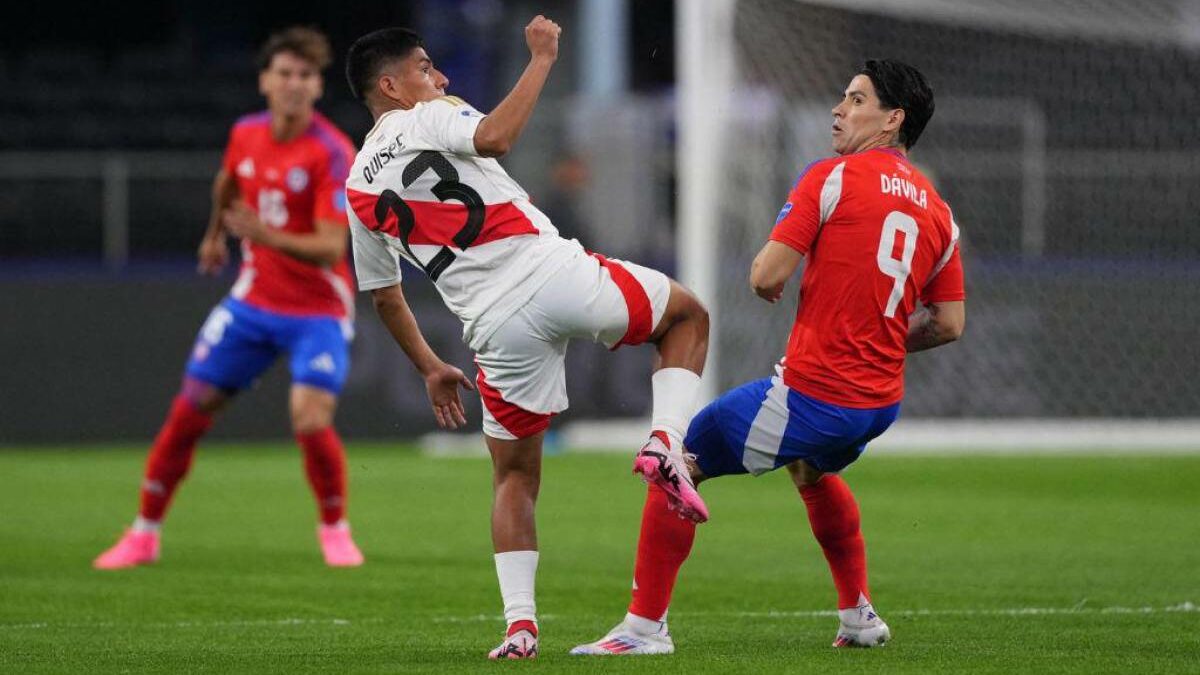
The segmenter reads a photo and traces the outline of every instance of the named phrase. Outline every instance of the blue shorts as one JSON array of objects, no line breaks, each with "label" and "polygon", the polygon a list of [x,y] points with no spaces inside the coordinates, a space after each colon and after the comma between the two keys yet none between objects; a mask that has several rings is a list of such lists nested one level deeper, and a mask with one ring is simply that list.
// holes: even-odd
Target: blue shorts
[{"label": "blue shorts", "polygon": [[692,420],[684,443],[688,452],[695,454],[700,468],[707,477],[744,473],[759,475],[801,459],[821,472],[838,472],[856,460],[864,450],[867,443],[883,433],[897,417],[900,403],[878,409],[857,409],[828,404],[788,388],[778,376],[754,381],[729,391],[707,406]]},{"label": "blue shorts", "polygon": [[284,352],[289,354],[289,365],[293,383],[309,385],[339,394],[349,370],[349,329],[343,327],[343,322],[333,317],[298,317],[279,314],[254,307],[227,297],[210,314],[201,329],[186,368],[188,375],[228,391],[236,391],[248,387]]}]

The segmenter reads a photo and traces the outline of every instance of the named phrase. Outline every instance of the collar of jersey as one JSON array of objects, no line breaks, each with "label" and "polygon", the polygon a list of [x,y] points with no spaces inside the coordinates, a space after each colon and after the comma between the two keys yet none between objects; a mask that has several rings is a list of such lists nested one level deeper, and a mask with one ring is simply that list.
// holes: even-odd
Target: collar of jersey
[{"label": "collar of jersey", "polygon": [[410,112],[414,110],[418,107],[425,104],[427,102],[419,102],[411,108],[407,110],[400,108],[396,108],[383,113],[378,119],[370,131],[365,135],[364,140],[370,139],[382,125],[385,118],[394,113]]},{"label": "collar of jersey", "polygon": [[907,161],[907,156],[902,153],[894,148],[886,147],[876,147],[863,152],[878,151],[882,151],[892,155],[902,160]]}]

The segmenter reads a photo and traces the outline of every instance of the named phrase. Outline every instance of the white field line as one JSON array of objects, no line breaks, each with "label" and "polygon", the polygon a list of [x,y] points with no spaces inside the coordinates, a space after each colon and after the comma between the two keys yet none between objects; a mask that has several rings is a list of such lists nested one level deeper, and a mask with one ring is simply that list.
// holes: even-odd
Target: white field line
[{"label": "white field line", "polygon": [[[868,454],[890,454],[966,456],[991,455],[1200,455],[1200,418],[1174,419],[906,419],[900,421],[868,446]],[[607,420],[577,421],[557,429],[557,446],[572,452],[631,453],[643,443],[649,426],[649,419],[616,418]],[[479,434],[439,433],[426,434],[418,442],[425,455],[437,457],[487,457],[487,450]]]},{"label": "white field line", "polygon": [[[1148,606],[1134,607],[1111,606],[1107,607],[1087,607],[1082,604],[1067,608],[1039,607],[976,609],[905,609],[880,611],[887,616],[916,617],[958,616],[1046,616],[1069,615],[1147,614],[1194,613],[1200,612],[1200,606],[1190,602],[1184,602],[1176,605],[1161,607]],[[735,616],[741,618],[764,618],[771,619],[837,617],[838,613],[832,610],[804,611],[773,611],[762,612],[721,612],[709,613],[701,612],[689,614],[699,616]]]},{"label": "white field line", "polygon": [[383,618],[373,618],[352,620],[333,618],[314,619],[310,618],[284,618],[271,620],[190,621],[142,623],[138,622],[69,622],[65,623],[45,622],[36,622],[20,624],[0,624],[0,630],[59,628],[99,628],[122,627],[155,628],[192,628],[278,626],[298,626],[315,625],[338,626],[383,622]]},{"label": "white field line", "polygon": [[[1022,616],[1097,615],[1148,615],[1200,613],[1200,606],[1188,601],[1168,606],[1125,606],[1087,607],[1084,601],[1073,607],[964,608],[960,609],[911,609],[889,610],[882,613],[889,617],[987,616]],[[15,630],[77,628],[108,628],[125,627],[148,628],[214,628],[231,627],[346,626],[387,623],[389,619],[375,617],[362,619],[321,619],[289,618],[270,620],[194,621],[142,623],[128,622],[70,622],[66,623],[38,622],[15,624],[0,624],[0,630]],[[682,616],[771,619],[836,618],[837,611],[829,610],[791,611],[771,610],[767,611],[749,611],[685,612]],[[503,616],[495,614],[476,614],[460,616],[435,616],[430,618],[431,622],[456,624],[494,622],[503,622]],[[539,621],[556,621],[565,618],[558,615],[546,614],[539,617]]]}]

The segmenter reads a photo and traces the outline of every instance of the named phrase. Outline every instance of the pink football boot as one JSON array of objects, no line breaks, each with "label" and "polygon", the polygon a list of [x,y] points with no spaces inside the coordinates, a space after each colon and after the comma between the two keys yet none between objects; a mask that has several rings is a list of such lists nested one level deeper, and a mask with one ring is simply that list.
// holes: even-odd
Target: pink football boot
[{"label": "pink football boot", "polygon": [[327,525],[321,524],[318,528],[318,537],[323,555],[327,565],[333,567],[354,567],[362,565],[364,561],[364,556],[354,542],[351,536],[350,528],[343,524]]},{"label": "pink football boot", "polygon": [[158,560],[160,553],[160,540],[158,532],[128,529],[118,542],[95,559],[92,566],[96,569],[107,570],[120,569],[153,563]]},{"label": "pink football boot", "polygon": [[635,457],[633,473],[640,476],[648,484],[656,485],[667,493],[669,506],[678,511],[681,517],[700,523],[707,521],[709,517],[708,509],[692,483],[683,453],[671,451],[661,432],[655,432]]},{"label": "pink football boot", "polygon": [[493,660],[514,659],[529,659],[536,658],[538,654],[538,638],[536,625],[533,621],[521,620],[515,622],[508,627],[506,636],[503,642],[488,653],[488,658]]}]

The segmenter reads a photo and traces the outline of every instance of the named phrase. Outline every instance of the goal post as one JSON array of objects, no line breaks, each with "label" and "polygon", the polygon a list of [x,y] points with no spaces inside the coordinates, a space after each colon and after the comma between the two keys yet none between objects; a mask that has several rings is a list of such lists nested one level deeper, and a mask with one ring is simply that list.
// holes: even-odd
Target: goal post
[{"label": "goal post", "polygon": [[[712,208],[719,189],[720,167],[713,159],[721,154],[733,74],[735,51],[733,28],[733,14],[737,0],[690,0],[676,4],[677,84],[677,172],[679,183],[677,202],[677,246],[681,282],[693,291],[709,309],[712,326],[719,320],[718,279],[713,269],[719,264],[720,224],[718,211]],[[702,382],[700,400],[711,400],[718,391],[717,376],[721,361],[720,344],[715,331],[710,340],[706,372]]]},{"label": "goal post", "polygon": [[864,58],[890,57],[908,62],[925,72],[934,87],[938,109],[912,155],[954,210],[962,231],[968,290],[968,328],[960,343],[909,359],[905,418],[999,420],[1198,419],[1200,409],[1200,220],[1200,122],[1193,112],[1200,103],[1200,12],[1181,0],[1090,0],[1074,3],[907,0],[689,0],[677,3],[677,230],[680,277],[709,307],[713,320],[704,396],[771,373],[791,326],[798,283],[790,282],[784,302],[771,307],[754,299],[745,282],[753,254],[762,246],[797,174],[810,161],[830,155],[830,110]]}]

